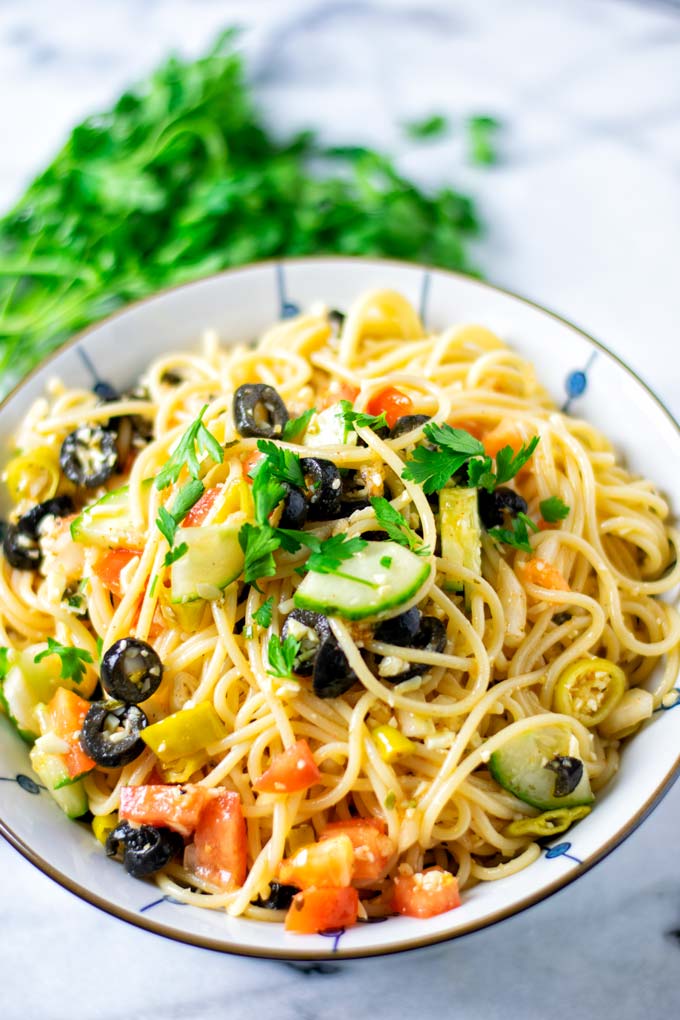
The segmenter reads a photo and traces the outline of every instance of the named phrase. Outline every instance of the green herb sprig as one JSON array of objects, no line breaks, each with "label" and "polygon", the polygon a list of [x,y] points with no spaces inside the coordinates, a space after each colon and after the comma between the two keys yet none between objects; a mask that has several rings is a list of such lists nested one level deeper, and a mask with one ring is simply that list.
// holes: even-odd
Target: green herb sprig
[{"label": "green herb sprig", "polygon": [[62,645],[51,637],[47,637],[47,648],[34,656],[34,662],[38,663],[48,656],[57,655],[61,661],[60,678],[65,679],[72,679],[78,686],[82,681],[85,671],[85,664],[92,663],[93,658],[90,652],[81,648]]}]

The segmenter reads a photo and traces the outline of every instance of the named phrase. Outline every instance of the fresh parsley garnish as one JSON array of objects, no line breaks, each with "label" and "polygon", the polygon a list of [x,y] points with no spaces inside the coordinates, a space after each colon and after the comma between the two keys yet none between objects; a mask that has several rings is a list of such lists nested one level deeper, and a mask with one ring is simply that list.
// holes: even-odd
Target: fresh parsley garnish
[{"label": "fresh parsley garnish", "polygon": [[372,497],[370,501],[382,530],[386,531],[391,540],[415,552],[419,555],[429,555],[429,550],[423,546],[422,539],[409,525],[401,513],[395,509],[389,501],[383,497]]},{"label": "fresh parsley garnish", "polygon": [[300,488],[304,487],[304,478],[300,464],[300,456],[270,440],[259,439],[257,444],[258,450],[265,455],[265,459],[261,461],[251,473],[251,477],[255,478],[261,473],[265,473],[268,477]]},{"label": "fresh parsley garnish", "polygon": [[488,533],[498,541],[506,544],[523,551],[532,552],[532,548],[529,539],[528,529],[537,533],[540,529],[532,519],[522,512],[519,512],[517,517],[512,519],[512,530],[507,528],[497,527],[489,529]]},{"label": "fresh parsley garnish", "polygon": [[385,411],[377,416],[355,411],[349,400],[340,400],[340,412],[345,424],[346,431],[353,430],[355,426],[362,427],[368,427],[375,431],[381,428],[388,427]]},{"label": "fresh parsley garnish", "polygon": [[271,623],[274,603],[274,597],[270,595],[253,615],[253,618],[258,625],[263,628],[269,627]]},{"label": "fresh parsley garnish", "polygon": [[160,506],[156,522],[157,528],[166,539],[169,545],[172,547],[178,525],[171,513],[164,506]]},{"label": "fresh parsley garnish", "polygon": [[204,491],[203,483],[197,479],[192,479],[178,492],[171,508],[160,506],[156,523],[158,529],[172,548],[177,529],[183,519],[189,511],[201,497]]},{"label": "fresh parsley garnish", "polygon": [[408,122],[404,125],[404,129],[407,135],[413,138],[418,139],[433,138],[438,137],[446,133],[449,127],[448,119],[443,114],[434,114],[422,119]]},{"label": "fresh parsley garnish", "polygon": [[156,477],[155,482],[156,489],[161,490],[176,482],[183,468],[186,467],[193,479],[199,479],[200,467],[197,455],[197,448],[200,453],[210,457],[217,463],[221,463],[224,455],[223,449],[216,439],[203,423],[202,419],[208,407],[207,403],[201,410],[196,420],[191,424],[182,437],[166,464]]},{"label": "fresh parsley garnish", "polygon": [[495,137],[501,125],[495,117],[478,115],[470,117],[467,123],[470,161],[478,165],[490,165],[497,161],[497,151],[495,145]]},{"label": "fresh parsley garnish", "polygon": [[510,480],[518,473],[531,457],[541,437],[534,435],[528,444],[521,446],[520,450],[515,453],[510,446],[506,446],[499,450],[496,456],[496,485],[500,485]]},{"label": "fresh parsley garnish", "polygon": [[551,523],[563,520],[567,517],[570,511],[570,507],[563,502],[560,497],[552,496],[540,502],[539,507],[542,516],[545,521]]},{"label": "fresh parsley garnish", "polygon": [[293,666],[300,647],[301,642],[292,635],[287,635],[282,643],[278,635],[272,635],[268,643],[267,651],[269,666],[266,673],[281,678],[292,678]]},{"label": "fresh parsley garnish", "polygon": [[163,563],[164,566],[169,566],[184,556],[188,551],[188,547],[187,543],[183,542],[178,546],[173,548],[167,552],[164,558]]},{"label": "fresh parsley garnish", "polygon": [[285,424],[282,435],[283,440],[289,442],[296,442],[303,438],[312,417],[316,411],[316,408],[310,408],[294,419],[291,419]]},{"label": "fresh parsley garnish", "polygon": [[276,572],[276,565],[273,554],[280,546],[281,542],[275,530],[267,525],[261,526],[246,523],[241,528],[238,535],[239,543],[244,553],[244,579],[246,583],[253,583],[257,588],[257,581],[261,578],[274,576]]},{"label": "fresh parsley garnish", "polygon": [[93,659],[90,652],[82,648],[66,646],[61,644],[51,637],[47,637],[47,648],[34,656],[34,662],[38,663],[48,656],[54,654],[61,659],[61,670],[60,675],[62,679],[72,679],[76,684],[80,684],[83,678],[86,663],[92,663]]},{"label": "fresh parsley garnish", "polygon": [[[320,542],[318,548],[314,549],[304,566],[309,571],[326,574],[333,574],[340,577],[348,577],[339,569],[341,564],[365,548],[367,544],[366,540],[359,537],[349,538],[343,534],[338,534]],[[353,580],[360,581],[361,579],[350,577]],[[360,582],[369,585],[367,581]]]},{"label": "fresh parsley garnish", "polygon": [[9,667],[9,649],[6,647],[0,647],[0,679],[4,679],[7,674]]}]

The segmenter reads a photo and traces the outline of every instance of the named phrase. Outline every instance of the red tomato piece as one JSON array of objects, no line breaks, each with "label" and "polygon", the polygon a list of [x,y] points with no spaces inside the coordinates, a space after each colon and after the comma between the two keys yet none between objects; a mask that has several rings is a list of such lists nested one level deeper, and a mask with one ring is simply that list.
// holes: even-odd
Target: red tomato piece
[{"label": "red tomato piece", "polygon": [[75,778],[92,770],[96,764],[82,749],[79,738],[84,719],[90,707],[90,703],[72,691],[59,687],[46,707],[46,712],[51,730],[59,737],[68,743],[69,749],[62,756],[71,779]]},{"label": "red tomato piece", "polygon": [[399,418],[412,413],[413,409],[413,403],[409,397],[394,387],[387,387],[379,392],[370,399],[366,409],[368,414],[379,416],[384,411],[389,428],[393,428]]},{"label": "red tomato piece", "polygon": [[349,820],[330,823],[323,830],[319,838],[321,842],[332,839],[341,834],[346,835],[351,841],[354,851],[353,880],[358,881],[370,881],[380,878],[383,874],[390,858],[394,852],[392,840],[387,836],[385,823],[379,818],[354,818]]},{"label": "red tomato piece", "polygon": [[285,930],[299,934],[313,934],[331,929],[350,927],[357,920],[359,899],[357,890],[350,886],[342,888],[314,888],[305,890],[295,895],[285,918]]},{"label": "red tomato piece", "polygon": [[282,861],[279,870],[279,878],[282,883],[294,885],[304,890],[313,887],[326,888],[350,886],[353,875],[354,851],[351,840],[344,832],[330,837],[325,840],[302,847],[292,857]]},{"label": "red tomato piece", "polygon": [[239,794],[225,790],[210,799],[202,811],[194,836],[194,870],[197,875],[225,889],[231,889],[243,885],[246,875],[247,845],[246,827]]},{"label": "red tomato piece", "polygon": [[319,781],[321,774],[313,758],[312,753],[306,741],[302,739],[282,752],[274,756],[269,766],[254,784],[254,788],[259,792],[278,793],[286,793],[297,792],[307,789]]},{"label": "red tomato piece", "polygon": [[184,836],[190,836],[197,827],[202,812],[211,796],[210,791],[196,784],[185,784],[181,785],[151,785],[129,786],[121,788],[119,816],[132,822],[170,828]]},{"label": "red tomato piece", "polygon": [[94,572],[105,587],[118,597],[122,596],[120,576],[125,567],[136,557],[141,556],[141,551],[124,548],[108,550],[98,561],[94,568]]},{"label": "red tomato piece", "polygon": [[359,387],[346,382],[341,382],[334,380],[325,392],[320,395],[315,402],[316,410],[321,411],[343,400],[347,400],[353,404],[360,391]]},{"label": "red tomato piece", "polygon": [[409,875],[399,875],[395,878],[392,908],[397,913],[420,918],[432,917],[450,910],[461,904],[457,880],[452,874],[438,867],[432,867],[424,871]]},{"label": "red tomato piece", "polygon": [[222,486],[218,485],[210,488],[204,492],[200,498],[189,511],[180,524],[183,527],[193,527],[198,526],[202,523],[216,501],[222,490]]},{"label": "red tomato piece", "polygon": [[265,456],[256,449],[246,456],[242,462],[242,472],[245,479],[251,485],[253,480],[250,474],[255,467]]}]

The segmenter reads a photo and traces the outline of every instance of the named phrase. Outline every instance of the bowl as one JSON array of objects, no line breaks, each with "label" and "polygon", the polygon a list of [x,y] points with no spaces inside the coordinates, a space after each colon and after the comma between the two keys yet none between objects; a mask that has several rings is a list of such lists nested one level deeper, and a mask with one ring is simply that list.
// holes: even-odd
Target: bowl
[{"label": "bowl", "polygon": [[[6,440],[51,377],[58,375],[73,386],[91,386],[93,366],[100,377],[122,388],[131,383],[150,360],[169,350],[195,346],[205,328],[216,329],[223,343],[252,339],[278,318],[291,316],[318,299],[341,310],[368,287],[389,287],[404,293],[419,311],[427,327],[436,329],[459,322],[478,322],[495,331],[532,362],[558,405],[591,421],[610,437],[630,468],[655,480],[676,507],[680,506],[680,475],[667,467],[680,461],[680,428],[655,395],[611,352],[572,324],[523,298],[461,275],[396,262],[347,258],[309,258],[253,265],[170,290],[129,307],[67,343],[15,390],[0,408],[0,433]],[[87,826],[71,823],[32,777],[26,748],[4,717],[0,717],[0,780],[0,831],[21,854],[68,890],[117,917],[158,934],[206,948],[251,956],[292,960],[365,957],[421,947],[475,931],[527,908],[577,878],[629,835],[666,792],[680,771],[680,710],[680,688],[624,749],[620,771],[598,799],[598,808],[567,835],[553,840],[529,868],[497,882],[483,883],[466,892],[461,908],[426,920],[399,917],[326,935],[300,936],[286,934],[282,925],[258,922],[181,904],[161,895],[153,883],[133,879],[106,858]]]}]

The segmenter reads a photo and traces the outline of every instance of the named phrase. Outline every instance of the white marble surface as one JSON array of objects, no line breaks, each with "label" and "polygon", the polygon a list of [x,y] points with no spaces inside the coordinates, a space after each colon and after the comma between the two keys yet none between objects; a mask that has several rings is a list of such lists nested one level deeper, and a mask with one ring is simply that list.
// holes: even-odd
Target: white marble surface
[{"label": "white marble surface", "polygon": [[[680,10],[676,4],[605,0],[286,0],[98,0],[0,0],[0,207],[6,207],[59,143],[69,125],[107,102],[173,47],[192,54],[203,49],[219,27],[234,21],[249,26],[244,38],[259,98],[281,131],[312,123],[333,141],[362,139],[398,151],[404,167],[426,183],[453,180],[476,195],[490,227],[477,256],[490,279],[560,311],[609,344],[651,383],[676,415],[680,415]],[[112,919],[64,892],[0,842],[1,1007],[4,1020],[150,1018],[240,1018],[252,1011],[287,1020],[453,1016],[469,1020],[617,1017],[621,1020],[677,1017],[680,1011],[680,881],[676,862],[680,830],[680,783],[642,827],[606,861],[566,890],[511,921],[445,946],[401,957],[323,966],[315,970],[233,958],[168,942]],[[501,164],[487,171],[466,166],[460,121],[474,112],[492,112],[504,120]],[[401,120],[442,109],[459,129],[449,138],[416,151],[399,136]]]}]

